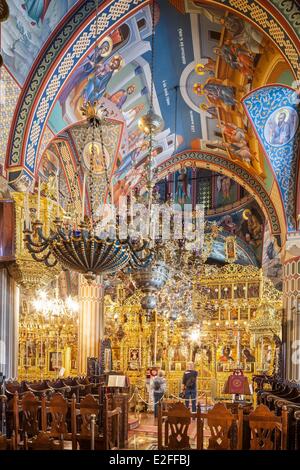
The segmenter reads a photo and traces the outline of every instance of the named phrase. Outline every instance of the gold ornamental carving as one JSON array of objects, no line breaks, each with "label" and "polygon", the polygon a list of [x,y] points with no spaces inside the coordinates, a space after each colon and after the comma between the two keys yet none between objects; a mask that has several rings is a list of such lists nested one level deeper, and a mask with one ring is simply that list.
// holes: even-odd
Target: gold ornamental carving
[{"label": "gold ornamental carving", "polygon": [[[35,290],[47,285],[63,270],[59,264],[52,268],[47,267],[42,263],[38,263],[34,261],[25,246],[23,238],[23,230],[25,218],[25,199],[26,197],[24,193],[12,193],[16,208],[16,260],[13,264],[9,265],[8,270],[10,274],[17,283],[20,286],[26,290]],[[45,222],[48,233],[51,231],[50,222],[52,216],[56,210],[56,206],[49,198],[41,197],[41,217]],[[37,195],[31,193],[28,198],[28,204],[30,208],[30,216],[33,221],[35,218],[35,209],[37,206]]]}]

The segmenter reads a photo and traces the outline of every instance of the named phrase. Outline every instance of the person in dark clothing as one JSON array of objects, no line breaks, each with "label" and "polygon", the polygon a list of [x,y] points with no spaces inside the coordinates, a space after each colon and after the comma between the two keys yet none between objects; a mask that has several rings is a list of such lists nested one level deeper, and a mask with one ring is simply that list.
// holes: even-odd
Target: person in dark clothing
[{"label": "person in dark clothing", "polygon": [[159,402],[163,397],[165,393],[166,389],[166,380],[164,377],[164,371],[160,370],[158,374],[153,380],[152,385],[151,387],[153,391],[154,409],[154,417],[156,418],[158,415],[158,404]]},{"label": "person in dark clothing", "polygon": [[192,362],[187,364],[187,369],[184,373],[182,381],[182,389],[184,393],[186,407],[189,408],[189,403],[191,399],[192,405],[192,412],[196,412],[197,406],[196,400],[197,396],[197,382],[198,372],[194,369],[194,365]]}]

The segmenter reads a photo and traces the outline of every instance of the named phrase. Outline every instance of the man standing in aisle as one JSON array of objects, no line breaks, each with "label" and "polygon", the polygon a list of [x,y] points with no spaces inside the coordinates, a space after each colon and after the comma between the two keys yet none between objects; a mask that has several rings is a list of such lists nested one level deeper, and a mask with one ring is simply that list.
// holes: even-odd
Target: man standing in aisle
[{"label": "man standing in aisle", "polygon": [[197,405],[197,381],[198,373],[194,368],[194,364],[191,362],[187,364],[187,369],[184,373],[182,381],[182,389],[184,393],[185,403],[187,408],[189,408],[189,403],[191,398],[192,404],[192,412],[196,413]]}]

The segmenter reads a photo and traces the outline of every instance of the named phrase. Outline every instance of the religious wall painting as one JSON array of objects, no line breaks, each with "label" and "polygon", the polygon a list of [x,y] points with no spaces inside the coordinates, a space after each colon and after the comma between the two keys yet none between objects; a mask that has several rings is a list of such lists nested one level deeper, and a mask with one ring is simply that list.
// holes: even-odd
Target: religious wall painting
[{"label": "religious wall painting", "polygon": [[224,285],[226,286],[221,286],[221,299],[231,299],[232,295],[232,287],[229,285]]},{"label": "religious wall painting", "polygon": [[[99,100],[104,96],[114,103],[117,108],[121,107],[121,101],[123,104],[125,92],[123,98],[120,93],[110,95],[107,91],[108,84],[115,74],[125,66],[124,60],[118,51],[127,43],[129,36],[129,27],[125,23],[115,30],[109,35],[98,41],[96,49],[88,55],[80,65],[76,68],[63,88],[59,98],[59,102],[62,108],[62,115],[66,123],[70,124],[74,116],[78,119],[82,119],[82,114],[80,110],[81,106],[88,101],[95,101]],[[135,91],[135,87],[128,84],[127,91],[129,95]]]},{"label": "religious wall painting", "polygon": [[252,363],[246,362],[244,365],[244,371],[249,373],[253,373],[254,371],[254,363]]},{"label": "religious wall painting", "polygon": [[218,299],[219,297],[219,289],[216,285],[216,287],[211,287],[209,291],[209,298],[213,300]]},{"label": "religious wall painting", "polygon": [[57,174],[59,166],[59,160],[56,154],[50,150],[48,149],[43,155],[42,160],[40,164],[39,171],[41,175],[47,179],[49,179],[49,177],[54,176]]},{"label": "religious wall painting", "polygon": [[140,354],[140,349],[138,348],[129,348],[128,353],[128,369],[131,370],[138,370],[140,367],[140,359],[141,361]]},{"label": "religious wall painting", "polygon": [[245,321],[247,321],[249,318],[249,312],[248,308],[242,307],[240,309],[240,318],[238,319]]},{"label": "religious wall painting", "polygon": [[275,287],[281,290],[282,288],[282,275],[283,277],[282,269],[282,265],[280,257],[281,255],[281,247],[279,243],[278,237],[273,236],[270,231],[270,227],[268,222],[265,227],[264,234],[263,253],[262,266],[265,277],[266,275],[274,283]]},{"label": "religious wall painting", "polygon": [[174,174],[174,189],[173,198],[176,203],[182,205],[188,204],[192,204],[192,170],[189,168],[184,168]]},{"label": "religious wall painting", "polygon": [[[154,160],[154,166],[168,159],[175,150],[179,152],[186,148],[201,148],[201,138],[211,143],[212,149],[230,151],[236,154],[235,158],[248,160],[247,137],[241,125],[237,126],[227,119],[226,124],[221,119],[218,124],[218,108],[227,109],[228,114],[241,113],[237,106],[237,93],[241,92],[239,85],[227,77],[229,71],[245,74],[243,67],[247,67],[247,54],[253,54],[248,62],[252,61],[255,54],[260,52],[259,47],[254,48],[254,32],[247,29],[241,20],[234,17],[226,21],[225,27],[234,38],[229,54],[219,48],[224,24],[221,20],[224,14],[221,10],[215,15],[199,15],[196,22],[191,23],[189,15],[183,15],[165,1],[159,0],[155,6],[156,45],[167,43],[169,47],[160,49],[160,63],[155,54],[154,75],[154,111],[164,119],[164,129],[155,139],[156,152]],[[145,137],[138,127],[138,119],[149,110],[150,102],[151,74],[151,31],[152,25],[151,8],[148,6],[141,9],[108,36],[99,42],[97,51],[92,53],[77,66],[62,88],[59,98],[60,112],[56,105],[49,125],[57,126],[57,120],[61,121],[61,128],[81,118],[80,106],[88,99],[100,99],[111,112],[125,123],[126,127],[120,150],[120,157],[117,170],[113,180],[116,194],[126,193],[127,187],[136,185],[145,172],[144,162],[147,151]],[[229,189],[226,179],[216,195],[218,205],[232,202],[236,197],[236,185],[232,183]],[[228,67],[220,79],[216,65],[221,59]],[[92,76],[96,58],[96,87]],[[238,46],[237,38],[243,41],[243,48]],[[231,65],[226,64],[229,56]],[[163,18],[168,18],[167,25]],[[199,84],[199,89],[193,85]]]},{"label": "religious wall painting", "polygon": [[[245,370],[247,370],[246,368],[247,364],[251,364],[254,366],[255,360],[255,356],[254,351],[252,351],[248,345],[246,346],[241,345],[242,355],[242,361],[243,361],[245,366]],[[255,367],[251,368],[250,366],[250,370],[247,371],[253,371]]]},{"label": "religious wall painting", "polygon": [[256,308],[250,308],[250,319],[253,320],[255,319],[256,315]]},{"label": "religious wall painting", "polygon": [[49,351],[48,356],[48,368],[49,372],[58,372],[63,366],[63,351],[58,351],[60,350],[56,351]]},{"label": "religious wall painting", "polygon": [[286,214],[288,230],[294,231],[296,227],[295,213],[296,207],[296,188],[297,180],[294,176],[297,174],[299,138],[299,117],[298,104],[299,98],[295,90],[289,87],[275,84],[259,88],[248,94],[243,100],[243,104],[255,132],[276,176],[281,193],[282,199]]},{"label": "religious wall painting", "polygon": [[238,308],[231,308],[230,313],[230,320],[233,321],[237,321],[238,319]]},{"label": "religious wall painting", "polygon": [[91,171],[91,160],[93,163],[93,169],[92,171],[94,175],[98,176],[103,174],[105,170],[105,164],[107,169],[111,166],[110,156],[108,150],[105,145],[100,142],[96,141],[94,142],[87,142],[83,150],[83,161],[87,171]]},{"label": "religious wall painting", "polygon": [[242,299],[246,298],[246,285],[242,283],[237,283],[234,287],[234,299]]},{"label": "religious wall painting", "polygon": [[5,64],[19,83],[23,84],[29,72],[31,67],[41,48],[52,32],[71,7],[75,4],[77,0],[9,0],[9,6],[10,14],[8,20],[1,26],[1,44],[3,59]]},{"label": "religious wall painting", "polygon": [[237,201],[239,194],[239,185],[229,177],[224,175],[219,175],[214,179],[215,183],[213,192],[214,198],[214,207],[219,208],[227,205],[232,204]]},{"label": "religious wall painting", "polygon": [[227,321],[228,319],[228,311],[226,307],[221,307],[220,312],[220,320],[223,321]]},{"label": "religious wall painting", "polygon": [[271,145],[276,147],[280,147],[285,145],[290,142],[290,140],[294,138],[298,127],[299,121],[298,115],[295,109],[291,107],[282,107],[277,109],[271,114],[266,122],[264,130],[264,136],[267,142]]},{"label": "religious wall painting", "polygon": [[260,296],[260,284],[258,283],[248,283],[247,297],[250,298],[257,298],[257,300]]},{"label": "religious wall painting", "polygon": [[214,216],[210,217],[210,220],[215,221],[223,228],[223,233],[225,237],[224,243],[226,243],[226,236],[230,235],[230,237],[235,236],[236,238],[236,242],[237,258],[239,259],[241,255],[239,253],[244,246],[247,251],[252,252],[256,261],[260,265],[261,265],[263,244],[264,220],[264,216],[256,203],[252,203],[244,208],[234,210],[224,215]]},{"label": "religious wall painting", "polygon": [[225,238],[225,249],[226,261],[229,263],[234,263],[237,259],[237,254],[236,237],[234,236],[230,236]]},{"label": "religious wall painting", "polygon": [[235,360],[235,358],[233,350],[230,344],[226,344],[226,345],[221,347],[219,352],[218,361],[221,362],[225,363],[230,362],[234,362]]}]

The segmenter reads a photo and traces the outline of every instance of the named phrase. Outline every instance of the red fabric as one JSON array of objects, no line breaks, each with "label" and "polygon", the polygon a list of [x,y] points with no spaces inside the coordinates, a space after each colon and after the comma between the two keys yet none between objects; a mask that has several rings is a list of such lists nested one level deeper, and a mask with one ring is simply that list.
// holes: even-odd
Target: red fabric
[{"label": "red fabric", "polygon": [[228,385],[229,393],[234,394],[244,394],[244,385],[246,379],[247,378],[241,375],[231,375],[228,379]]}]

